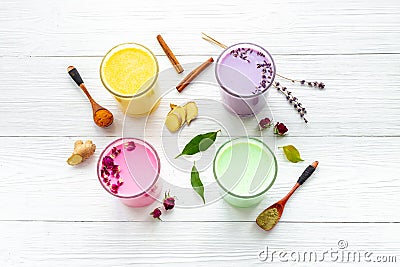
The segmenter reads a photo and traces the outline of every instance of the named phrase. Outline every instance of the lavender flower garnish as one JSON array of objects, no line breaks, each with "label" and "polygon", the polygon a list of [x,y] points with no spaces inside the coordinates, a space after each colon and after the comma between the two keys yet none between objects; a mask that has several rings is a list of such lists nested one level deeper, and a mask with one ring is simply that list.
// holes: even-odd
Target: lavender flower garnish
[{"label": "lavender flower garnish", "polygon": [[285,87],[282,87],[279,82],[275,82],[273,85],[278,91],[285,95],[287,100],[294,108],[299,114],[301,118],[303,118],[306,124],[309,121],[305,118],[305,114],[308,112],[306,110],[298,100],[298,98],[293,96],[291,92]]},{"label": "lavender flower garnish", "polygon": [[316,81],[312,82],[304,80],[297,80],[288,78],[278,74],[275,74],[281,78],[291,81],[293,83],[300,83],[302,85],[306,85],[310,87],[314,87],[316,88],[323,89],[325,88],[325,84],[322,82],[318,82]]}]

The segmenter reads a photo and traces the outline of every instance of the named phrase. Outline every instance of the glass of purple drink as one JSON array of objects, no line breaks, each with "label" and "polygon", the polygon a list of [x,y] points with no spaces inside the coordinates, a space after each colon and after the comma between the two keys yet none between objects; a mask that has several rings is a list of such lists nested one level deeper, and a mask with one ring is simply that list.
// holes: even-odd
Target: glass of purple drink
[{"label": "glass of purple drink", "polygon": [[140,207],[149,205],[154,202],[160,194],[161,188],[159,179],[160,169],[160,160],[156,151],[150,144],[140,139],[134,138],[121,138],[112,142],[104,149],[99,158],[97,168],[97,172],[99,180],[104,189],[111,194],[119,198],[125,205],[133,207]]},{"label": "glass of purple drink", "polygon": [[253,116],[262,110],[266,103],[266,95],[274,80],[276,71],[274,62],[272,56],[263,48],[257,45],[250,43],[239,43],[225,49],[219,57],[216,63],[215,72],[216,78],[221,88],[221,95],[224,105],[232,112],[240,116],[245,117]]}]

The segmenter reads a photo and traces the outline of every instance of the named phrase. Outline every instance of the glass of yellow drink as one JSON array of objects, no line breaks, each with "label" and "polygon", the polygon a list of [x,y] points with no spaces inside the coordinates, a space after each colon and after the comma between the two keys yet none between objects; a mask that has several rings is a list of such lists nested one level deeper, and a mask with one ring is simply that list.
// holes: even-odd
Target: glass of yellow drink
[{"label": "glass of yellow drink", "polygon": [[155,56],[149,49],[142,45],[135,43],[125,43],[113,47],[104,57],[101,63],[100,70],[100,74],[101,80],[106,89],[112,94],[119,104],[124,113],[131,116],[143,116],[147,115],[156,109],[159,103],[161,94],[158,84],[158,78],[159,68],[157,60]]}]

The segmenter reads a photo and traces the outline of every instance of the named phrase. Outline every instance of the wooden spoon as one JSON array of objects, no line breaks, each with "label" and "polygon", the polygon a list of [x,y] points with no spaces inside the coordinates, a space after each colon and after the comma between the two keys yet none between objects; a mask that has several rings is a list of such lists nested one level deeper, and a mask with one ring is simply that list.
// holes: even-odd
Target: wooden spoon
[{"label": "wooden spoon", "polygon": [[110,126],[113,122],[113,115],[110,111],[105,108],[101,106],[92,98],[87,89],[79,73],[75,67],[70,65],[67,69],[68,72],[71,77],[76,83],[83,91],[89,100],[91,104],[93,113],[93,119],[96,125],[100,127],[106,127]]},{"label": "wooden spoon", "polygon": [[269,207],[259,214],[256,220],[257,225],[266,231],[270,230],[277,224],[281,217],[286,203],[291,196],[312,174],[318,166],[318,161],[315,161],[305,169],[295,185],[287,195],[279,201]]}]

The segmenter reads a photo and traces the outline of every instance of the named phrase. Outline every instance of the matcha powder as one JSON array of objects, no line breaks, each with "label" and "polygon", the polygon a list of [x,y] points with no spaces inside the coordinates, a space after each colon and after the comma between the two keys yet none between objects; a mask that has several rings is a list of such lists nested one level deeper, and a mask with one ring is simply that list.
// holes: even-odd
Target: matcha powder
[{"label": "matcha powder", "polygon": [[265,230],[270,230],[276,225],[279,220],[279,213],[276,207],[271,209],[268,209],[263,212],[257,217],[256,222],[259,226]]}]

